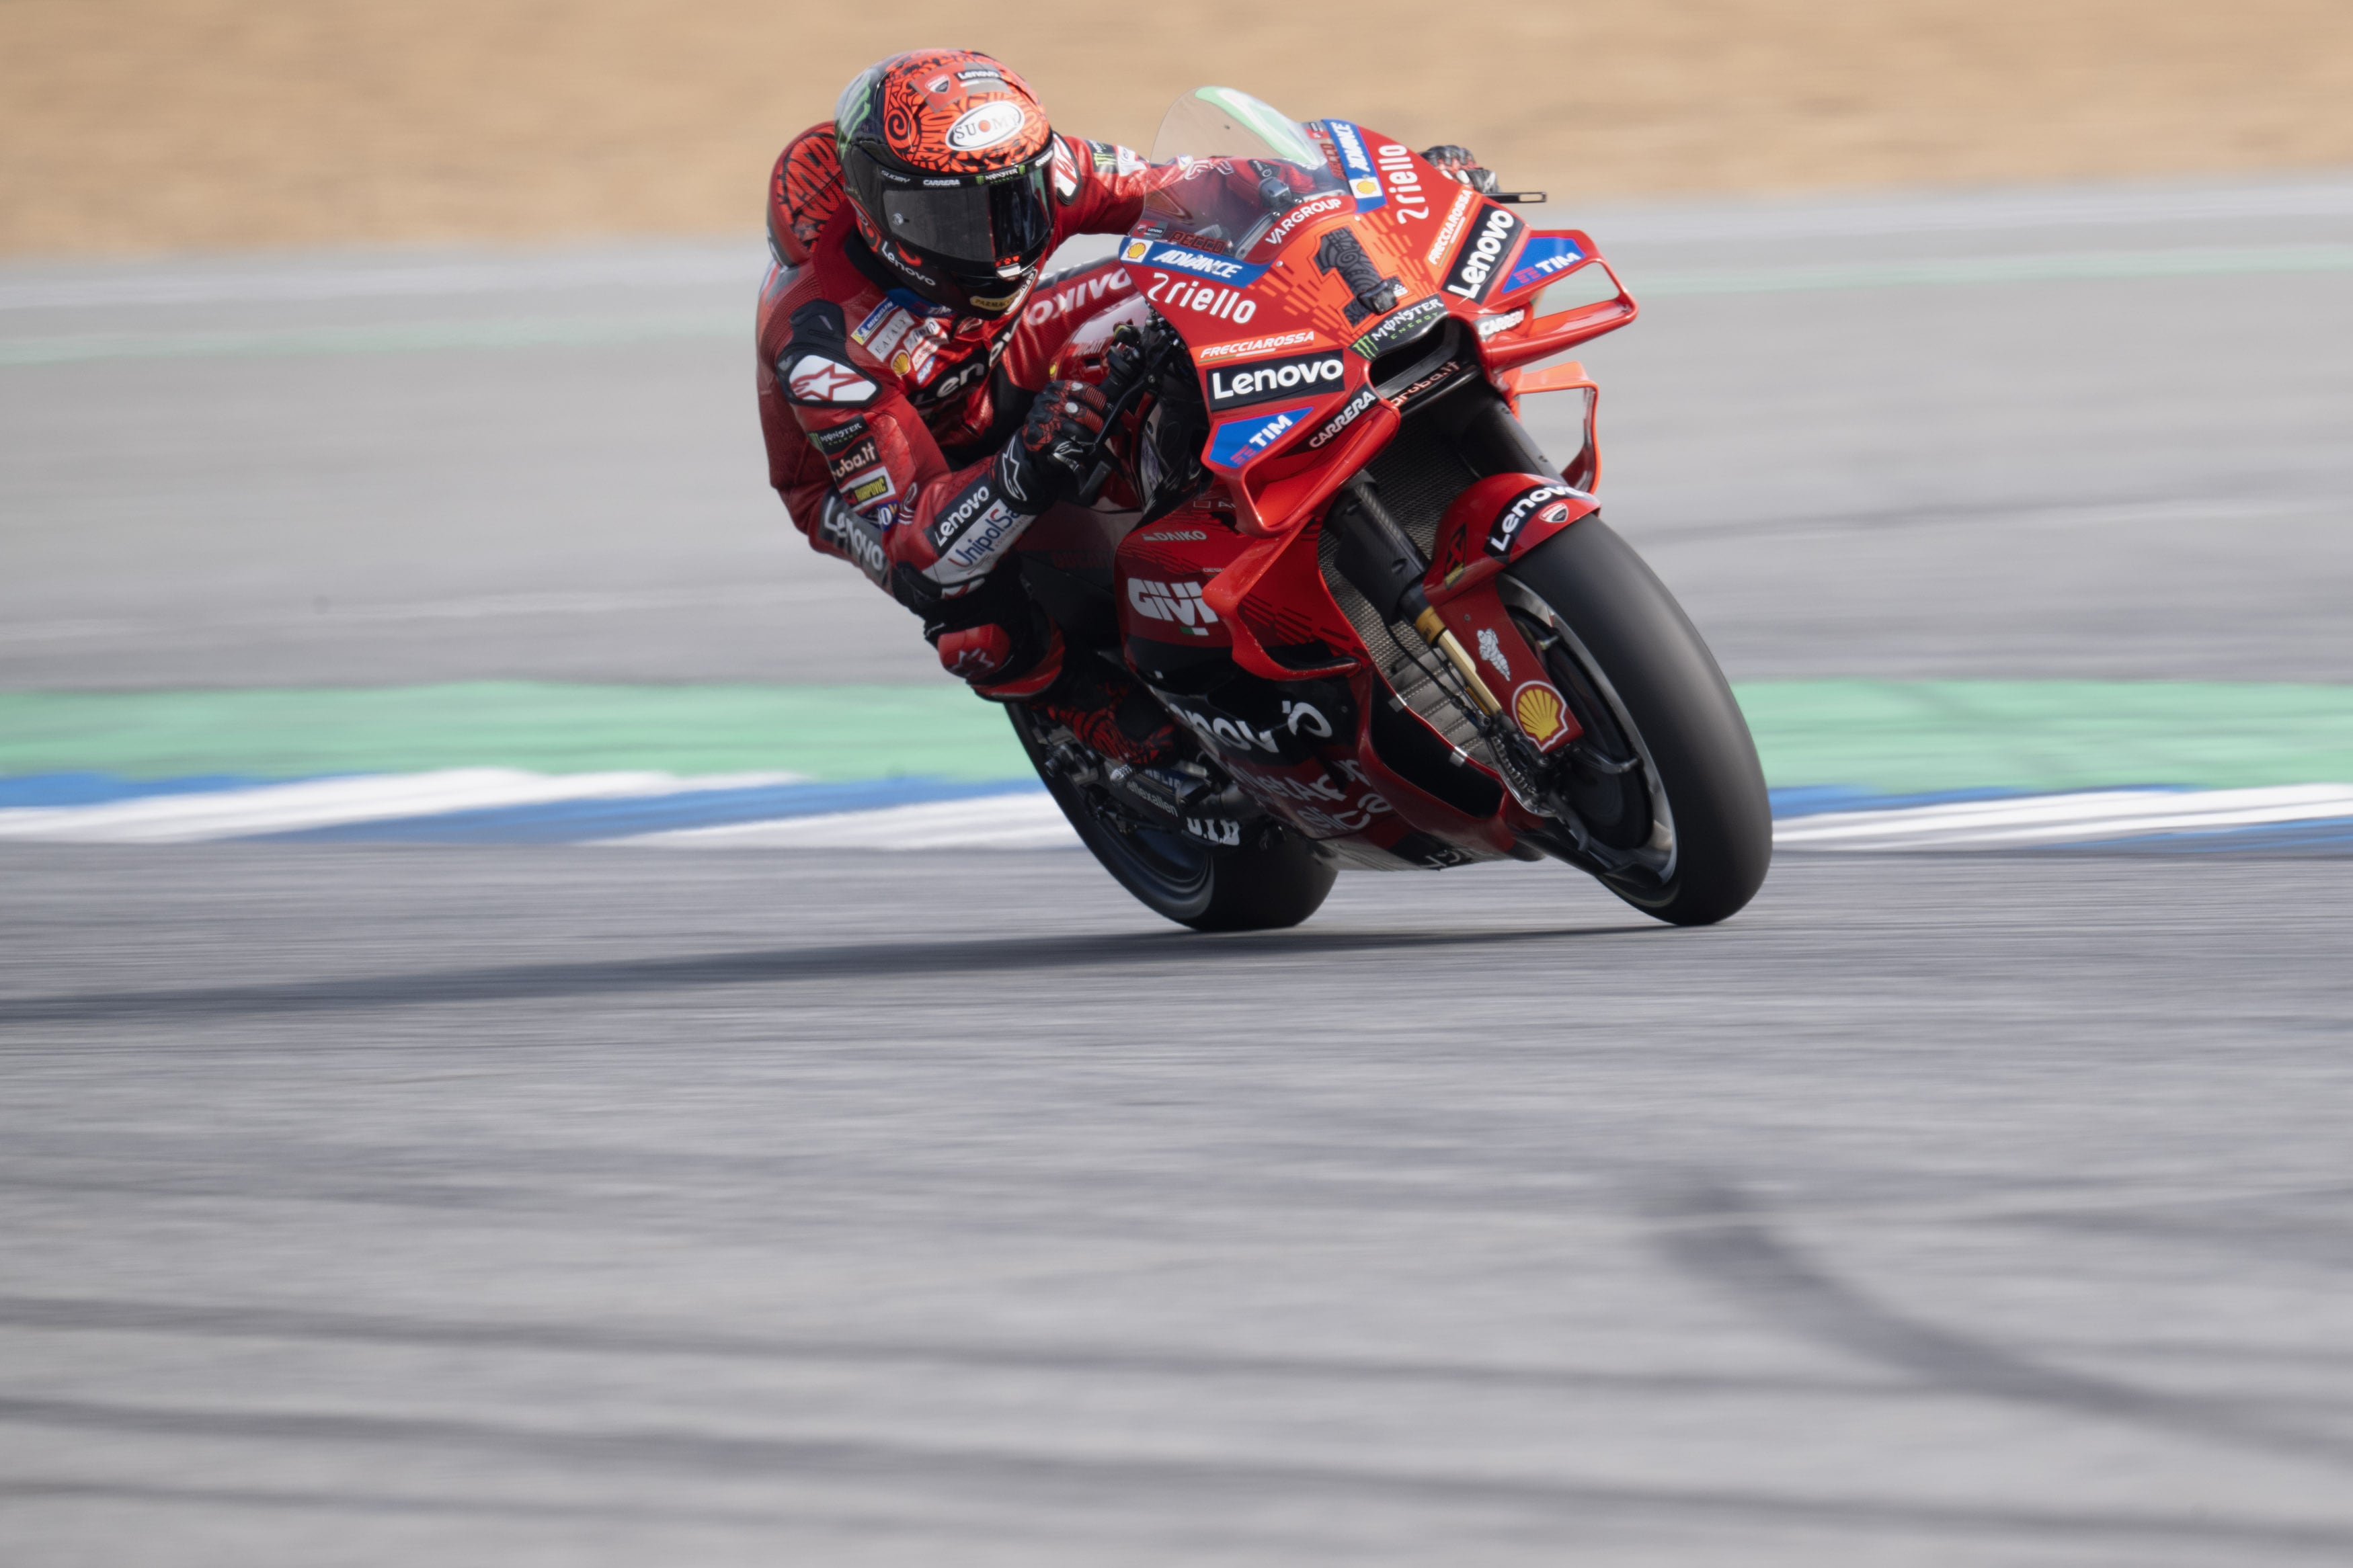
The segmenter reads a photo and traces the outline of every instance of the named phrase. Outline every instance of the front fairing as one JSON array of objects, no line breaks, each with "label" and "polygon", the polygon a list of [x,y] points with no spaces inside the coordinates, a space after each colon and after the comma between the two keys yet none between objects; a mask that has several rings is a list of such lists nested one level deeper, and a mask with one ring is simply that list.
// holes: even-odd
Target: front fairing
[{"label": "front fairing", "polygon": [[1394,436],[1403,413],[1470,376],[1485,377],[1509,398],[1516,394],[1517,369],[1632,321],[1636,307],[1583,233],[1534,229],[1515,211],[1446,177],[1411,150],[1347,121],[1324,120],[1301,126],[1321,166],[1235,156],[1190,159],[1184,176],[1154,195],[1119,250],[1140,297],[1183,337],[1198,372],[1208,422],[1201,459],[1234,500],[1238,528],[1253,535],[1286,532],[1309,518]]}]

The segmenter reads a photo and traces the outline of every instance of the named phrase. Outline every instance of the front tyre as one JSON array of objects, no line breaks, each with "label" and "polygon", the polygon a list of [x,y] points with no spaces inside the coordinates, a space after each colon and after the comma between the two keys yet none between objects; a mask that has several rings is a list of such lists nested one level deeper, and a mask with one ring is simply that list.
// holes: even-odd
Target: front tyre
[{"label": "front tyre", "polygon": [[1321,906],[1336,878],[1336,866],[1305,840],[1286,833],[1267,845],[1215,852],[1181,834],[1144,827],[1124,831],[1101,818],[1080,786],[1071,782],[1051,761],[1039,722],[1019,704],[1008,704],[1008,711],[1021,744],[1046,787],[1091,854],[1138,900],[1166,919],[1206,932],[1286,928],[1303,922]]},{"label": "front tyre", "polygon": [[1568,761],[1565,792],[1600,853],[1614,864],[1595,874],[1623,900],[1663,921],[1686,926],[1721,921],[1747,904],[1765,879],[1771,857],[1772,818],[1761,766],[1744,717],[1710,651],[1670,593],[1630,546],[1596,516],[1587,516],[1531,551],[1510,568],[1504,593],[1587,731]]}]

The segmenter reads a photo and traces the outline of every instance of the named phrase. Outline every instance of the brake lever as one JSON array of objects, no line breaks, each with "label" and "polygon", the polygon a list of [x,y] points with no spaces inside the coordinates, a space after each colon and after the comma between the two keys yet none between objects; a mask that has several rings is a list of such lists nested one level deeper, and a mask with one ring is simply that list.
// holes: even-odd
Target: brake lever
[{"label": "brake lever", "polygon": [[1092,507],[1108,481],[1115,465],[1109,447],[1119,419],[1129,412],[1133,401],[1152,383],[1166,351],[1165,347],[1156,356],[1150,350],[1138,348],[1136,374],[1109,405],[1102,435],[1096,445],[1098,458],[1075,493],[1078,504]]}]

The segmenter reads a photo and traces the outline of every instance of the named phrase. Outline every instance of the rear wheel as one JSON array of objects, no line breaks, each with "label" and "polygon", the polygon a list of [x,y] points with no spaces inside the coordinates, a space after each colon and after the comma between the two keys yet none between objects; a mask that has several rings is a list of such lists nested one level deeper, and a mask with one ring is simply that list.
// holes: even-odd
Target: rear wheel
[{"label": "rear wheel", "polygon": [[1504,584],[1504,597],[1585,729],[1557,783],[1587,830],[1591,852],[1584,858],[1604,885],[1637,909],[1675,924],[1712,924],[1744,908],[1763,882],[1771,857],[1771,810],[1752,736],[1716,662],[1672,596],[1629,544],[1595,517],[1588,515],[1514,563]]},{"label": "rear wheel", "polygon": [[1321,906],[1336,878],[1336,867],[1305,840],[1287,833],[1262,846],[1213,851],[1182,834],[1147,826],[1114,825],[1097,811],[1082,786],[1070,781],[1050,756],[1039,721],[1017,703],[1007,709],[1020,742],[1044,784],[1082,842],[1107,870],[1143,904],[1170,921],[1204,931],[1285,928],[1303,921]]}]

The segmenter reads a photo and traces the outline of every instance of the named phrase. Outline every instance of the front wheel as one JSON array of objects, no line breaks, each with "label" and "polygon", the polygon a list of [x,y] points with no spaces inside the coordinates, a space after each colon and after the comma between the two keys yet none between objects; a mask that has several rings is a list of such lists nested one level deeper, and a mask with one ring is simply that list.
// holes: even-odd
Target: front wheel
[{"label": "front wheel", "polygon": [[1080,785],[1071,783],[1051,759],[1040,723],[1019,704],[1008,704],[1008,716],[1032,765],[1081,839],[1104,868],[1141,902],[1167,920],[1204,931],[1289,928],[1304,921],[1321,906],[1336,879],[1336,866],[1305,840],[1286,833],[1268,844],[1216,852],[1181,834],[1139,826],[1123,830],[1100,816]]},{"label": "front wheel", "polygon": [[1623,900],[1665,921],[1688,925],[1718,922],[1745,907],[1763,883],[1771,858],[1772,828],[1768,796],[1752,736],[1719,667],[1672,595],[1628,544],[1596,516],[1586,517],[1531,551],[1509,569],[1504,595],[1586,731],[1567,759],[1559,784],[1588,835],[1587,864]]}]

